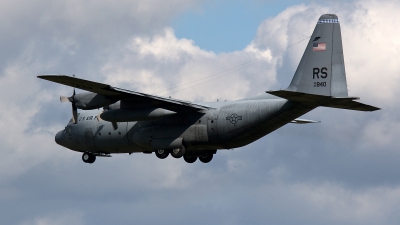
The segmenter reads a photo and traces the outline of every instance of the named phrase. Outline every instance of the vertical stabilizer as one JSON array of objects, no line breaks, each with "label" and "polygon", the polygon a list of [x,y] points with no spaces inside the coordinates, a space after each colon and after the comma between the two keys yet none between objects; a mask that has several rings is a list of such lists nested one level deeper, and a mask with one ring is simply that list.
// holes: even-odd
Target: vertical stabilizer
[{"label": "vertical stabilizer", "polygon": [[292,82],[286,90],[296,92],[319,95],[339,97],[346,97],[348,96],[342,44],[340,25],[337,16],[333,14],[325,14],[320,17],[308,44],[293,78]]}]

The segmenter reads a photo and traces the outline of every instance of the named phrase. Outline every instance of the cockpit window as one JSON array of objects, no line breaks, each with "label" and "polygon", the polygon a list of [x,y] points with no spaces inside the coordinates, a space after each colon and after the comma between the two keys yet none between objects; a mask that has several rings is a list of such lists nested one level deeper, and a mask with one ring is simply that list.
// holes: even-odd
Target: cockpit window
[{"label": "cockpit window", "polygon": [[64,133],[71,133],[71,129],[70,126],[66,126],[64,130]]},{"label": "cockpit window", "polygon": [[[73,118],[72,117],[69,121],[69,123],[72,123],[73,122]],[[78,113],[77,116],[78,119],[80,114],[80,113]]]}]

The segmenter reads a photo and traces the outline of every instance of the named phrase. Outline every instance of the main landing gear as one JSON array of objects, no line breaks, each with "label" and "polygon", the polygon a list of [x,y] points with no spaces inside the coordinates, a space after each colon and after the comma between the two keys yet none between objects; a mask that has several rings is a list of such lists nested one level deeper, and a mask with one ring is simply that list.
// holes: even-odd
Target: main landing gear
[{"label": "main landing gear", "polygon": [[180,147],[182,148],[172,149],[171,152],[171,156],[175,158],[180,158],[185,155],[185,152],[186,150],[184,146]]},{"label": "main landing gear", "polygon": [[182,148],[173,149],[169,149],[163,150],[165,149],[156,150],[155,153],[158,158],[163,159],[167,158],[170,153],[172,157],[176,158],[180,158],[185,155],[185,150],[186,150],[184,146],[180,147]]},{"label": "main landing gear", "polygon": [[91,165],[94,161],[95,163],[96,158],[97,157],[93,154],[86,152],[84,154],[83,152],[82,159],[85,163],[90,163]]},{"label": "main landing gear", "polygon": [[165,150],[161,149],[162,150],[156,150],[155,153],[158,158],[163,159],[167,158],[169,154],[169,150]]},{"label": "main landing gear", "polygon": [[200,154],[190,154],[186,153],[185,155],[185,148],[183,147],[179,149],[176,149],[156,150],[155,153],[158,158],[163,159],[167,158],[170,153],[172,157],[177,158],[181,158],[183,155],[183,159],[188,163],[194,163],[198,158],[201,162],[205,163],[209,163],[212,159],[213,158],[213,154],[212,152],[208,152]]},{"label": "main landing gear", "polygon": [[206,154],[199,155],[199,160],[204,163],[208,163],[212,160],[213,156],[213,154],[211,153],[204,153]]},{"label": "main landing gear", "polygon": [[201,162],[205,163],[209,163],[212,159],[213,157],[213,153],[203,153],[199,155],[190,154],[186,154],[183,156],[184,160],[188,163],[194,163],[198,158]]},{"label": "main landing gear", "polygon": [[186,162],[189,163],[194,163],[197,159],[198,157],[195,155],[184,155],[183,157]]}]

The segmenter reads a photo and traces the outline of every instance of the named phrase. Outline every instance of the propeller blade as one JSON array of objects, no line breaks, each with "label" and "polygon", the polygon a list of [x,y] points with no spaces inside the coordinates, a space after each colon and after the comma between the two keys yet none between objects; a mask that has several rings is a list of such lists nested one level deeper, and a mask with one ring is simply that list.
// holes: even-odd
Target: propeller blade
[{"label": "propeller blade", "polygon": [[72,108],[72,119],[74,124],[76,124],[78,122],[77,120],[78,114],[77,116],[78,112],[77,114],[77,108],[75,104],[74,98],[76,93],[75,90],[75,88],[73,88],[73,92],[72,96],[67,99],[71,102]]},{"label": "propeller blade", "polygon": [[63,103],[70,102],[70,101],[69,97],[64,96],[60,96],[60,101]]},{"label": "propeller blade", "polygon": [[74,103],[72,103],[72,112],[73,118],[72,119],[74,124],[78,123],[77,122],[77,116],[78,118],[77,113],[77,109]]}]

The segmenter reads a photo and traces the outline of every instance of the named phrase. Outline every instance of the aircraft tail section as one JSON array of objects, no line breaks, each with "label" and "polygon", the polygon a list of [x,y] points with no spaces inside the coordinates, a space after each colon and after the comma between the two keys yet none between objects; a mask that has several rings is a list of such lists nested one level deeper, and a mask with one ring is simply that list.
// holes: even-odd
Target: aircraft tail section
[{"label": "aircraft tail section", "polygon": [[293,78],[292,82],[286,90],[290,91],[321,95],[327,96],[344,97],[348,96],[342,44],[341,33],[339,21],[337,16],[333,14],[325,14],[320,17],[308,44]]},{"label": "aircraft tail section", "polygon": [[323,106],[328,107],[347,109],[363,111],[371,111],[378,110],[379,108],[354,101],[360,98],[355,97],[348,97],[348,93],[343,53],[341,33],[339,21],[337,16],[333,14],[325,14],[320,17],[312,35],[289,87],[285,90],[273,91],[268,91],[267,93],[296,102],[313,107]]}]

